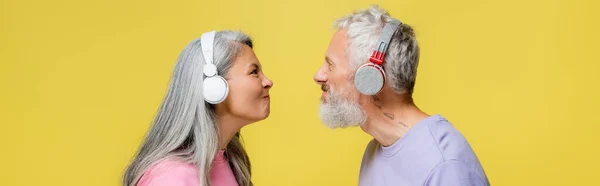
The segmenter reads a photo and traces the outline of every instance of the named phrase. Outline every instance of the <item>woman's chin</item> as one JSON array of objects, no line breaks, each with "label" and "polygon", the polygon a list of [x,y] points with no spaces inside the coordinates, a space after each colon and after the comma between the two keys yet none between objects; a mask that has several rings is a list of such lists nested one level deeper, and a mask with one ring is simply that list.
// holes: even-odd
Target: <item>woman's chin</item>
[{"label": "woman's chin", "polygon": [[262,118],[263,120],[269,117],[270,113],[270,104],[269,104],[265,106],[263,110],[263,118]]},{"label": "woman's chin", "polygon": [[253,118],[249,119],[251,122],[252,123],[259,122],[263,120],[264,120],[269,117],[270,113],[270,112],[268,109],[264,111],[259,115],[256,115],[256,117],[251,117]]},{"label": "woman's chin", "polygon": [[270,115],[270,109],[269,111],[268,109],[264,111],[258,119],[257,117],[258,121],[261,121],[267,119]]}]

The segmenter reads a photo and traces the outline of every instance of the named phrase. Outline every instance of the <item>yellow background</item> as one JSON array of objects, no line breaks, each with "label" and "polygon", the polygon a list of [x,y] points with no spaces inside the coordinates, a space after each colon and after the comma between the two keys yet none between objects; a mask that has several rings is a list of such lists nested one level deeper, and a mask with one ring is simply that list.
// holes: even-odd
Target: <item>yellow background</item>
[{"label": "yellow background", "polygon": [[183,47],[202,33],[214,29],[240,29],[254,37],[257,54],[264,66],[267,75],[273,80],[271,118],[242,129],[253,166],[253,181],[257,186],[356,185],[362,152],[370,137],[357,128],[342,130],[329,130],[318,119],[319,88],[312,80],[313,74],[323,62],[323,55],[333,32],[330,26],[335,19],[376,2],[396,17],[415,27],[422,50],[415,95],[417,104],[429,114],[441,113],[463,132],[478,155],[492,185],[596,185],[600,170],[600,140],[597,110],[600,105],[599,70],[600,21],[599,2],[591,0],[461,0],[327,1],[313,0],[291,1],[198,1],[114,0],[92,1],[68,0],[38,1],[26,0],[0,0],[0,185],[118,186],[123,170],[140,143],[164,94],[175,61]]}]

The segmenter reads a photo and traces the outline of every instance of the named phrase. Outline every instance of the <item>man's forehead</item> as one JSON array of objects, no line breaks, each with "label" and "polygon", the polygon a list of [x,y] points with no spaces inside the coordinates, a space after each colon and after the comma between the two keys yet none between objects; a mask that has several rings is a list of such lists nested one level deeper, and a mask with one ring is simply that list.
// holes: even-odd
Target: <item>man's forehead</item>
[{"label": "man's forehead", "polygon": [[326,58],[327,58],[334,61],[334,62],[338,62],[346,58],[345,55],[345,50],[347,46],[347,30],[345,29],[341,29],[336,32],[332,38],[329,44],[329,46],[326,52]]}]

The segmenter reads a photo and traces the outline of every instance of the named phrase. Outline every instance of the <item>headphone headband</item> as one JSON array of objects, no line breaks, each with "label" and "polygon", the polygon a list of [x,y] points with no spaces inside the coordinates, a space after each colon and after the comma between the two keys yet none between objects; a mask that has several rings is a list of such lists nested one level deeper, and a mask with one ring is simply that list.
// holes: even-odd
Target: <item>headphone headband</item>
[{"label": "headphone headband", "polygon": [[203,71],[206,76],[209,77],[213,76],[218,74],[217,71],[216,65],[213,64],[213,55],[214,41],[216,33],[216,31],[212,31],[204,33],[203,33],[201,37],[201,46],[204,58],[206,63]]},{"label": "headphone headband", "polygon": [[201,46],[203,54],[206,64],[212,64],[213,62],[213,48],[215,35],[216,31],[211,31],[209,32],[203,33],[201,37]]},{"label": "headphone headband", "polygon": [[385,54],[389,46],[389,45],[391,38],[399,25],[402,24],[399,20],[393,18],[392,17],[390,22],[386,23],[384,27],[381,32],[379,39],[376,44],[375,47],[376,47],[371,56],[370,59],[371,62],[376,64],[381,65],[385,62],[384,61]]}]

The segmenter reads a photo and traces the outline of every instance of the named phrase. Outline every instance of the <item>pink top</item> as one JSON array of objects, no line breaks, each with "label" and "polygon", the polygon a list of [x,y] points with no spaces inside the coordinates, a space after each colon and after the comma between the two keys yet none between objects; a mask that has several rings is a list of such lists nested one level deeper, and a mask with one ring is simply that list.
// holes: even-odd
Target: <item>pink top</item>
[{"label": "pink top", "polygon": [[[197,167],[192,164],[186,163],[171,159],[166,159],[161,161],[149,169],[140,179],[137,186],[200,186]],[[224,150],[219,150],[213,162],[213,166],[210,172],[210,178],[213,186],[238,186],[238,184],[226,158],[224,156]]]}]

